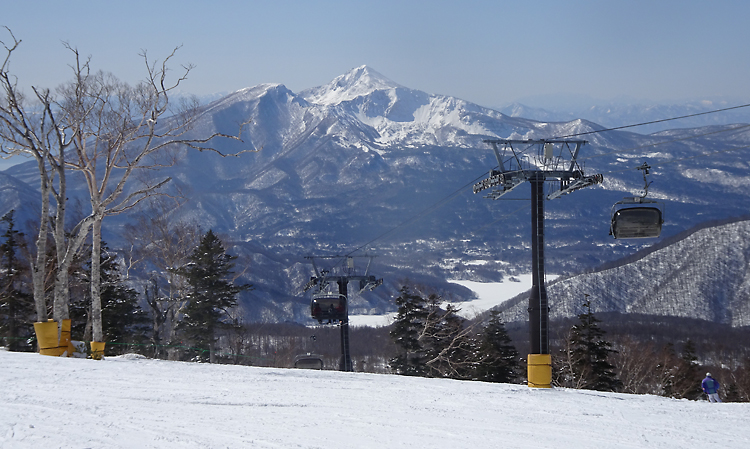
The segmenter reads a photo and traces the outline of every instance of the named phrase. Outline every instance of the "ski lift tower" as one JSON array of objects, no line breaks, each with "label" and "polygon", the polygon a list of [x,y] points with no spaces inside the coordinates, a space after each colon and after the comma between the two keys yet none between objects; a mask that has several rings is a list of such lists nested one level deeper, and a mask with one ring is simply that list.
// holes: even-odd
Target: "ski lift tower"
[{"label": "ski lift tower", "polygon": [[[353,256],[307,256],[306,258],[311,260],[315,274],[303,288],[305,292],[315,287],[311,303],[311,316],[322,324],[326,319],[329,324],[340,324],[341,340],[341,355],[339,370],[350,372],[354,370],[350,354],[348,310],[348,284],[353,281],[358,281],[359,291],[372,290],[383,283],[383,279],[378,279],[368,273],[374,256],[365,255],[357,257],[369,258],[368,264],[363,275],[358,275],[355,270]],[[315,261],[317,259],[340,259],[345,261],[344,265],[330,270],[319,270]],[[330,283],[337,283],[338,292],[331,292]]]},{"label": "ski lift tower", "polygon": [[[528,387],[551,388],[551,356],[549,352],[549,335],[548,331],[549,307],[545,284],[544,253],[544,200],[557,198],[583,188],[603,182],[602,174],[586,176],[577,161],[580,148],[588,142],[581,140],[561,140],[551,139],[529,140],[513,140],[501,139],[484,141],[492,146],[499,167],[490,171],[489,177],[473,185],[474,194],[491,189],[485,198],[497,200],[528,180],[531,186],[531,207],[532,287],[529,299],[529,317],[531,352],[528,356]],[[550,182],[553,186],[550,192],[545,195],[544,188],[546,182]]]}]

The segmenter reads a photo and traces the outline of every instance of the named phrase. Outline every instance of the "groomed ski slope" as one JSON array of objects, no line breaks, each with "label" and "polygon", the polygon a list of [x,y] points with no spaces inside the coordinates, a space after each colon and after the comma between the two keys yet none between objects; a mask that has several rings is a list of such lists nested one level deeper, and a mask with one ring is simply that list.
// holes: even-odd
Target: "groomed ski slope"
[{"label": "groomed ski slope", "polygon": [[540,390],[514,385],[328,371],[312,371],[172,362],[126,356],[96,361],[0,351],[0,448],[372,448],[681,448],[750,448],[750,404],[697,402],[656,397],[561,389]]}]

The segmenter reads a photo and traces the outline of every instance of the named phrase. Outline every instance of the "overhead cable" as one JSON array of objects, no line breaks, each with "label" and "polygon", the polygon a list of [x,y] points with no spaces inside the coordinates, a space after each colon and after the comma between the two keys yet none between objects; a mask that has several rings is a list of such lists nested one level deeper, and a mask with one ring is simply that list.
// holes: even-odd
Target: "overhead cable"
[{"label": "overhead cable", "polygon": [[556,137],[557,138],[566,138],[594,134],[604,132],[624,129],[641,126],[672,121],[680,119],[688,118],[732,110],[741,108],[750,107],[750,104],[745,104],[743,105],[735,106],[726,108],[709,111],[670,118],[657,120],[635,124],[627,125],[599,130],[585,132],[579,133]]}]

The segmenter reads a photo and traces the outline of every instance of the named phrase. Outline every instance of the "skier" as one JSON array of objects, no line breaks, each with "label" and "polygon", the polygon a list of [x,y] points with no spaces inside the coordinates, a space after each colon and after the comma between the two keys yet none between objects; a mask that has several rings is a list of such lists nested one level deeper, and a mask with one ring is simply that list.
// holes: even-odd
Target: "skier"
[{"label": "skier", "polygon": [[714,379],[709,372],[706,374],[706,378],[702,382],[702,390],[707,394],[709,402],[722,402],[718,394],[718,390],[720,386],[719,382]]}]

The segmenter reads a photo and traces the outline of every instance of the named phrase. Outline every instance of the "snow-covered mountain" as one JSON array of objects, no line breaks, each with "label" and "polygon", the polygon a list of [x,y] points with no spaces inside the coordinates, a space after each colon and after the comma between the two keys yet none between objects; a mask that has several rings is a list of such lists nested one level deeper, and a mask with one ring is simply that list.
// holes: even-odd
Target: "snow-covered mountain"
[{"label": "snow-covered mountain", "polygon": [[[593,312],[613,312],[694,318],[737,326],[750,326],[750,221],[744,220],[731,223],[703,228],[674,243],[655,250],[644,250],[642,254],[598,270],[554,281],[547,288],[550,301],[550,316],[554,318],[574,316],[583,312],[582,305],[586,295],[590,296]],[[528,295],[521,295],[500,306],[507,321],[525,320],[528,315]]]},{"label": "snow-covered mountain", "polygon": [[[579,119],[563,122],[541,122],[508,115],[455,98],[430,94],[401,86],[363,65],[322,86],[294,94],[282,84],[264,84],[240,90],[204,107],[194,136],[217,132],[236,134],[238,124],[253,119],[243,133],[244,143],[225,141],[219,147],[225,153],[261,148],[236,158],[222,158],[211,152],[184,151],[178,165],[162,171],[189,200],[171,215],[191,219],[232,239],[232,251],[250,260],[246,280],[257,288],[243,297],[249,319],[306,321],[308,299],[300,289],[313,272],[304,255],[378,254],[370,271],[386,281],[385,286],[352,301],[355,313],[372,313],[393,309],[391,298],[403,280],[432,285],[451,299],[468,298],[472,292],[445,279],[496,280],[528,270],[530,230],[528,201],[490,201],[472,193],[470,186],[497,164],[484,138],[550,138],[602,130],[599,124]],[[654,241],[615,241],[608,235],[611,204],[642,189],[644,180],[634,168],[647,160],[652,166],[650,196],[666,202],[666,221],[663,236],[672,236],[703,221],[742,215],[749,209],[747,150],[729,151],[749,145],[750,127],[724,125],[708,128],[669,130],[649,136],[624,131],[589,134],[580,156],[588,173],[604,173],[605,183],[547,202],[547,271],[556,274],[576,272],[632,253]],[[34,163],[25,163],[1,172],[32,187],[37,183]],[[105,220],[105,238],[113,248],[118,247],[120,225],[130,217],[123,215]],[[70,197],[85,198],[84,185],[70,182]],[[20,200],[2,196],[0,212],[20,205]],[[514,200],[528,198],[528,189],[520,187]]]}]

